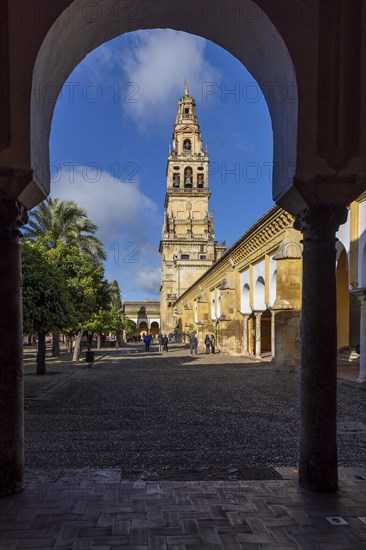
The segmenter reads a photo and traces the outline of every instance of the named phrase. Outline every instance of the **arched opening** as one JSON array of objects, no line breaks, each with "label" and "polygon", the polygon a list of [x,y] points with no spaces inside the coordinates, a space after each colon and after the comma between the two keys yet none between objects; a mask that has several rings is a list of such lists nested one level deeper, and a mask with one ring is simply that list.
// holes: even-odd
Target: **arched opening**
[{"label": "arched opening", "polygon": [[254,310],[259,311],[263,311],[266,309],[265,298],[265,284],[263,276],[259,276],[256,281],[255,283],[254,292],[254,300],[253,304],[254,306]]},{"label": "arched opening", "polygon": [[[52,82],[52,98],[46,93],[31,94],[31,166],[34,171],[34,181],[27,191],[29,206],[34,206],[40,199],[39,187],[48,195],[50,185],[49,162],[49,136],[54,107],[58,96],[67,77],[87,54],[105,42],[123,33],[146,28],[169,28],[193,33],[213,41],[235,55],[259,83],[271,114],[274,139],[273,180],[273,195],[275,199],[283,196],[291,187],[296,164],[297,124],[298,101],[294,65],[284,41],[273,23],[263,10],[252,1],[250,5],[258,15],[254,20],[244,16],[238,26],[234,20],[227,21],[224,33],[221,25],[217,25],[215,18],[203,13],[201,4],[176,1],[174,10],[144,10],[135,18],[129,18],[126,14],[125,6],[112,0],[105,0],[98,17],[85,17],[85,2],[74,0],[61,14],[49,30],[39,50],[33,73],[33,89],[48,90]],[[283,93],[274,94],[269,82],[273,82]],[[204,15],[206,24],[197,26],[196,21],[202,21]],[[285,178],[282,170],[287,166]],[[291,90],[291,101],[287,90]],[[300,197],[296,195],[300,207]]]},{"label": "arched opening", "polygon": [[251,313],[250,302],[250,287],[248,283],[245,283],[242,288],[241,299],[241,311],[244,315],[245,314]]},{"label": "arched opening", "polygon": [[349,280],[348,260],[347,253],[343,246],[341,247],[337,264],[336,273],[336,288],[337,310],[337,349],[340,349],[349,347],[350,325],[350,303]]},{"label": "arched opening", "polygon": [[262,354],[264,353],[268,353],[272,351],[271,332],[271,321],[272,315],[270,311],[266,309],[261,316],[261,350]]},{"label": "arched opening", "polygon": [[193,175],[192,168],[190,167],[186,167],[184,171],[184,187],[187,188],[192,188],[193,184]]},{"label": "arched opening", "polygon": [[190,138],[189,140],[187,137],[183,142],[183,152],[186,153],[192,152],[191,151],[192,147]]},{"label": "arched opening", "polygon": [[178,172],[174,172],[173,175],[173,180],[172,185],[173,183],[173,188],[179,188],[180,186],[180,173]]},{"label": "arched opening", "polygon": [[159,324],[157,321],[153,321],[151,324],[150,328],[150,332],[151,336],[155,339],[158,337],[159,333]]},{"label": "arched opening", "polygon": [[138,335],[141,337],[145,336],[148,332],[148,325],[146,321],[141,321],[138,326]]},{"label": "arched opening", "polygon": [[276,299],[276,286],[277,270],[274,270],[274,271],[272,274],[270,281],[269,296],[269,300],[270,306],[274,306],[273,305]]}]

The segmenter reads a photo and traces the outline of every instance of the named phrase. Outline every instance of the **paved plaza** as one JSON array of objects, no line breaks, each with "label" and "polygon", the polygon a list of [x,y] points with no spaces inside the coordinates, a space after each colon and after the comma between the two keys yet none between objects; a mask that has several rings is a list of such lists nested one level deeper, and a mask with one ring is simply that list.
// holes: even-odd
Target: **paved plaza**
[{"label": "paved plaza", "polygon": [[[59,363],[49,368],[49,375],[44,378],[29,374],[25,375],[26,419],[26,459],[29,466],[77,466],[121,467],[123,477],[133,481],[137,479],[274,479],[279,477],[275,468],[297,465],[299,428],[298,393],[298,373],[276,372],[270,362],[257,363],[241,357],[231,357],[220,354],[191,356],[187,349],[175,345],[167,354],[160,354],[156,346],[147,354],[142,343],[102,354],[91,369],[83,364]],[[360,466],[365,464],[366,422],[365,392],[339,384],[339,464],[343,466]],[[30,365],[25,372],[35,372]]]},{"label": "paved plaza", "polygon": [[173,346],[168,354],[161,354],[155,349],[147,355],[140,344],[117,350],[98,351],[96,363],[90,369],[83,363],[74,365],[64,360],[52,362],[47,377],[35,377],[32,353],[26,355],[25,380],[27,487],[24,493],[0,500],[0,550],[54,548],[74,550],[85,549],[103,550],[121,548],[134,550],[279,549],[362,549],[366,545],[365,393],[355,385],[339,384],[338,432],[340,472],[340,492],[334,495],[313,494],[299,489],[297,482],[298,406],[298,375],[275,372],[270,362],[254,363],[240,357],[191,355],[181,346]]}]

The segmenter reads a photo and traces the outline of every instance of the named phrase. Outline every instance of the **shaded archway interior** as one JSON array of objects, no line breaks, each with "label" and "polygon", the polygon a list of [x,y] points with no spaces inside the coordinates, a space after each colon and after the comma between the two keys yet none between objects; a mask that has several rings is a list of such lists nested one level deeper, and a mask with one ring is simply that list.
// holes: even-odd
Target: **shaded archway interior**
[{"label": "shaded archway interior", "polygon": [[[269,18],[258,8],[261,17],[254,23],[249,19],[243,19],[239,37],[229,33],[223,37],[221,27],[217,21],[209,19],[206,25],[202,25],[201,6],[195,3],[186,3],[181,10],[174,10],[161,13],[156,10],[146,10],[143,20],[129,22],[124,18],[123,7],[112,0],[104,0],[102,16],[91,22],[85,15],[85,2],[73,2],[68,9],[63,12],[50,29],[39,51],[33,72],[33,89],[44,90],[52,83],[52,101],[45,93],[33,94],[31,102],[31,165],[34,172],[33,193],[31,186],[23,192],[22,199],[28,206],[35,206],[39,194],[34,187],[35,182],[45,195],[50,191],[49,172],[47,168],[49,164],[49,137],[55,103],[65,81],[73,70],[87,54],[105,42],[127,32],[144,29],[167,28],[188,32],[210,40],[219,45],[238,58],[253,76],[261,88],[267,103],[271,116],[274,138],[273,179],[273,197],[277,198],[289,192],[295,171],[297,135],[297,87],[292,61],[282,38]],[[292,88],[294,100],[290,102],[285,94],[274,94],[267,82],[272,82],[283,89]],[[289,207],[299,210],[305,205],[298,196],[296,201],[289,201]],[[283,167],[286,167],[286,178],[283,177]]]}]

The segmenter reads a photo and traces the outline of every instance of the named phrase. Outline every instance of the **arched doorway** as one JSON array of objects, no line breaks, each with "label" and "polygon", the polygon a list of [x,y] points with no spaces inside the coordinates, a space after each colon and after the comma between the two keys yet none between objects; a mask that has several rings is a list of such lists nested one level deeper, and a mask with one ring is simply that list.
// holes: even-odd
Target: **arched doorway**
[{"label": "arched doorway", "polygon": [[271,332],[271,321],[272,315],[270,311],[266,309],[261,316],[261,353],[268,353],[272,351]]},{"label": "arched doorway", "polygon": [[138,335],[143,338],[148,332],[148,325],[146,321],[142,321],[139,323],[138,330]]},{"label": "arched doorway", "polygon": [[337,304],[337,349],[340,349],[349,347],[350,327],[350,304],[349,281],[348,258],[347,253],[343,246],[339,251],[339,254],[336,271],[336,282]]},{"label": "arched doorway", "polygon": [[[314,185],[306,179],[310,173],[317,177],[310,168],[316,165],[316,156],[329,161],[326,176],[343,170],[340,180],[336,175],[336,184],[343,185],[344,175],[348,176],[348,159],[358,147],[358,143],[351,143],[351,152],[345,155],[344,168],[339,164],[344,155],[342,149],[338,152],[338,144],[350,133],[357,139],[357,132],[349,132],[349,125],[340,125],[333,138],[329,132],[329,117],[333,120],[332,113],[319,107],[319,101],[307,101],[318,92],[317,99],[327,102],[329,82],[334,82],[335,91],[339,92],[344,80],[343,72],[338,73],[341,66],[349,68],[347,61],[354,53],[359,51],[358,44],[351,41],[361,33],[351,31],[343,37],[344,43],[352,46],[342,49],[342,55],[332,54],[333,48],[329,48],[329,34],[324,35],[322,40],[305,42],[315,23],[321,39],[323,30],[329,26],[329,32],[349,15],[348,7],[361,6],[353,13],[360,14],[362,3],[333,3],[336,8],[344,10],[338,17],[328,18],[326,9],[319,9],[320,16],[303,21],[289,25],[287,12],[283,16],[275,14],[273,23],[255,2],[241,2],[240,6],[254,8],[259,16],[255,19],[243,16],[239,25],[236,17],[228,22],[226,12],[219,12],[225,3],[206,3],[207,7],[215,8],[216,14],[202,13],[202,4],[176,0],[174,9],[153,9],[152,2],[141,2],[142,10],[133,16],[127,13],[125,3],[106,0],[97,5],[97,17],[85,17],[86,0],[56,3],[48,15],[46,9],[41,25],[34,25],[34,37],[22,67],[15,71],[11,66],[10,75],[15,73],[20,85],[25,82],[24,92],[26,96],[31,88],[29,74],[33,70],[34,42],[41,45],[44,34],[48,31],[34,67],[34,81],[42,90],[52,83],[56,96],[67,76],[86,54],[101,43],[121,33],[141,28],[169,27],[201,33],[231,51],[246,65],[256,80],[263,83],[264,92],[270,107],[275,141],[274,166],[274,199],[284,201],[283,197],[292,186],[297,147],[299,151],[299,159],[297,185],[303,189],[309,203]],[[32,113],[31,118],[32,124],[31,165],[35,176],[26,173],[15,198],[22,194],[21,204],[28,208],[36,204],[49,192],[48,170],[48,141],[53,105],[46,94],[33,94]],[[6,154],[4,166],[30,168],[27,129],[29,119],[28,102],[22,98],[13,102],[11,117],[18,120],[19,127],[15,125],[5,129],[5,133],[12,134],[14,145]],[[295,71],[303,83],[302,92],[301,132],[297,133],[297,101],[289,102],[287,96],[280,93],[280,98],[271,98],[272,88],[265,89],[265,83],[272,82],[282,90],[295,82]],[[333,204],[345,205],[355,191],[350,190],[362,184],[362,177],[354,185],[354,176],[349,186],[350,191],[346,200],[342,190],[334,203],[324,192],[325,212],[335,214]],[[298,212],[307,206],[295,185],[285,203]],[[16,285],[19,278],[15,267],[9,281],[14,281],[14,285],[6,284],[10,296],[17,295]],[[328,179],[320,177],[316,197],[322,197],[319,191],[330,187]],[[278,27],[294,53],[293,64],[284,42],[277,29]],[[352,93],[342,96],[346,110],[351,101],[350,111],[352,115]],[[307,224],[307,230],[317,228],[315,221],[304,217],[301,223]],[[333,308],[334,291],[332,284],[330,296],[325,296],[323,301],[326,307],[330,302]],[[320,356],[319,365],[314,360],[310,378],[316,378],[316,372],[322,365]],[[8,307],[9,315],[17,308],[15,318],[20,318],[20,299],[19,304]],[[309,301],[311,313],[307,318],[315,321],[314,299]],[[323,269],[334,276],[334,259]],[[19,56],[10,51],[8,59],[16,65]],[[287,172],[288,180],[284,181],[282,170],[286,166],[292,168]],[[19,391],[19,399],[13,399],[17,406],[14,411],[20,410],[19,402],[22,398]],[[316,46],[306,55],[302,55],[314,41]],[[315,462],[319,462],[319,454],[326,463],[325,454],[317,452]],[[11,176],[13,189],[17,182],[17,174]],[[354,90],[355,96],[361,88],[355,83]],[[312,294],[306,287],[303,294],[308,297]],[[311,396],[311,388],[306,387],[303,391]],[[327,465],[327,469],[321,469],[321,473],[334,470]],[[314,348],[310,334],[308,348]],[[323,416],[314,406],[318,419]],[[59,6],[67,8],[60,15]],[[18,22],[12,13],[16,30]],[[327,399],[322,398],[329,412]],[[323,80],[318,84],[317,73]],[[318,469],[316,479],[322,477]],[[19,139],[19,135],[24,136],[24,143]],[[323,227],[328,226],[322,217]],[[317,487],[321,486],[321,482],[314,482]],[[329,234],[333,234],[335,230],[328,229]],[[354,74],[357,78],[357,62]],[[342,218],[337,211],[337,220]],[[350,115],[349,120],[358,118]],[[314,213],[320,213],[316,206]],[[333,63],[325,63],[330,58]],[[14,348],[18,345],[14,338]],[[352,25],[339,25],[348,28]],[[314,63],[307,62],[310,57]],[[25,77],[23,70],[29,72]],[[304,328],[304,335],[309,334]],[[331,352],[331,345],[326,351]],[[335,445],[328,445],[332,450]],[[334,398],[329,396],[333,404]],[[328,65],[330,74],[328,79]]]},{"label": "arched doorway", "polygon": [[159,323],[155,321],[151,323],[150,329],[150,333],[155,340],[158,337],[159,333]]},{"label": "arched doorway", "polygon": [[[149,10],[137,9],[136,17],[126,19],[125,6],[113,0],[105,0],[96,13],[90,14],[87,0],[70,2],[49,30],[39,49],[33,72],[33,89],[47,90],[52,82],[52,98],[47,94],[31,94],[31,160],[35,181],[47,194],[49,190],[49,156],[48,143],[54,106],[63,85],[68,76],[86,55],[105,42],[127,32],[149,28],[168,28],[190,32],[219,44],[239,59],[260,85],[271,115],[274,139],[273,182],[274,197],[281,196],[291,187],[296,165],[297,122],[298,107],[296,78],[293,63],[284,41],[272,21],[254,1],[250,1],[250,9],[258,13],[254,21],[249,17],[243,17],[239,27],[232,21],[228,22],[226,32],[222,34],[222,26],[217,27],[215,18],[201,12],[204,5],[176,0],[174,10]],[[286,93],[275,94],[267,82],[272,82]],[[197,26],[194,22],[201,21],[204,15],[206,22]],[[187,184],[191,185],[192,176],[187,174]],[[285,178],[282,169],[283,165],[287,167]],[[238,51],[237,38],[241,44]],[[287,99],[291,93],[291,102]]]}]

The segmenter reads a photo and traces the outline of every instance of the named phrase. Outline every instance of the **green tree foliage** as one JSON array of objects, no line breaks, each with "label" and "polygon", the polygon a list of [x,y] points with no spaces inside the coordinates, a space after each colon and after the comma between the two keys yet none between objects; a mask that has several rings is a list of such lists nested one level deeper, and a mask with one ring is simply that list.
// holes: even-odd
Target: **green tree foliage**
[{"label": "green tree foliage", "polygon": [[123,323],[127,338],[129,338],[136,334],[136,323],[133,321],[127,318],[125,318]]},{"label": "green tree foliage", "polygon": [[37,374],[46,374],[45,358],[46,354],[45,339],[47,333],[60,329],[70,323],[75,315],[75,311],[65,274],[60,270],[56,270],[47,250],[39,243],[24,242],[22,246],[23,295],[23,309],[24,333],[36,333],[38,338],[37,365]]},{"label": "green tree foliage", "polygon": [[87,217],[87,212],[72,201],[62,201],[57,198],[53,199],[49,197],[30,213],[30,219],[28,224],[24,231],[24,238],[30,240],[41,239],[47,248],[54,248],[60,241],[68,246],[75,246],[82,252],[92,255],[101,260],[106,260],[106,254],[102,243],[95,235],[98,227]]},{"label": "green tree foliage", "polygon": [[74,306],[75,312],[69,324],[63,327],[66,333],[76,336],[73,359],[77,360],[79,355],[81,338],[87,324],[91,319],[105,304],[110,302],[108,283],[104,278],[104,267],[96,258],[88,254],[83,253],[75,246],[66,246],[59,242],[54,248],[48,251],[51,260],[57,269],[62,272],[67,281],[68,289]]}]

